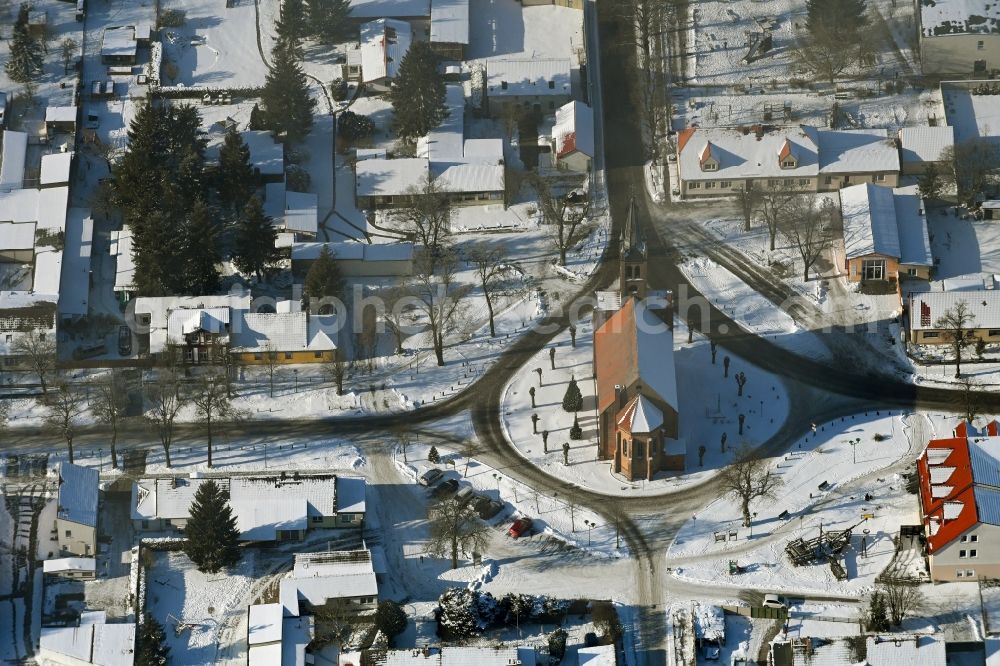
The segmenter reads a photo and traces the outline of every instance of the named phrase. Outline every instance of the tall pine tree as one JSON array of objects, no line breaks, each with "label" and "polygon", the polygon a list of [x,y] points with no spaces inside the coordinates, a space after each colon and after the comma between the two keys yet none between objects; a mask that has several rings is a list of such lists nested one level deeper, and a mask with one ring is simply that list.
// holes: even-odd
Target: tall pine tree
[{"label": "tall pine tree", "polygon": [[342,278],[340,270],[332,254],[325,244],[318,257],[310,267],[305,278],[304,289],[306,295],[311,298],[320,299],[329,296],[339,296],[342,288]]},{"label": "tall pine tree", "polygon": [[220,202],[225,209],[231,212],[237,211],[244,206],[253,194],[254,188],[254,173],[250,158],[250,150],[234,126],[229,126],[219,153],[218,192]]},{"label": "tall pine tree", "polygon": [[277,262],[280,256],[275,244],[277,234],[270,218],[265,215],[260,198],[253,195],[246,205],[236,225],[233,261],[238,269],[243,273],[254,274],[261,280],[265,269]]},{"label": "tall pine tree", "polygon": [[308,9],[309,29],[311,36],[321,43],[328,44],[340,43],[356,36],[352,27],[350,16],[351,9],[350,0],[306,0]]},{"label": "tall pine tree", "polygon": [[309,30],[305,9],[302,0],[283,0],[281,7],[280,17],[275,25],[276,37],[276,50],[286,50],[292,53],[297,59],[301,59],[303,54],[301,41],[306,37]]},{"label": "tall pine tree", "polygon": [[414,141],[439,125],[448,113],[445,103],[446,90],[443,78],[438,70],[439,59],[427,42],[414,42],[402,60],[397,77],[393,82],[388,95],[394,110],[394,124],[397,134],[406,141]]},{"label": "tall pine tree", "polygon": [[170,649],[165,640],[166,636],[162,626],[151,614],[146,613],[144,620],[140,627],[136,643],[135,666],[165,666],[169,661],[169,655]]},{"label": "tall pine tree", "polygon": [[220,226],[204,201],[198,200],[194,204],[184,227],[184,236],[186,243],[184,258],[183,285],[178,285],[182,290],[185,286],[193,294],[212,294],[219,289],[219,264],[221,260],[219,249]]},{"label": "tall pine tree", "polygon": [[19,83],[26,83],[32,80],[43,71],[43,46],[29,33],[28,24],[29,5],[24,2],[20,7],[14,27],[13,38],[10,44],[9,58],[5,66],[5,71],[12,80]]},{"label": "tall pine tree", "polygon": [[238,545],[239,533],[227,496],[214,480],[208,479],[199,486],[190,509],[190,515],[185,528],[186,543],[184,551],[201,572],[216,573],[223,568],[236,564],[241,559],[241,553]]},{"label": "tall pine tree", "polygon": [[277,134],[286,133],[289,141],[298,142],[307,136],[313,124],[313,112],[317,102],[310,95],[306,76],[294,56],[288,49],[278,48],[272,53],[272,62],[261,95],[264,108],[263,119],[267,127]]}]

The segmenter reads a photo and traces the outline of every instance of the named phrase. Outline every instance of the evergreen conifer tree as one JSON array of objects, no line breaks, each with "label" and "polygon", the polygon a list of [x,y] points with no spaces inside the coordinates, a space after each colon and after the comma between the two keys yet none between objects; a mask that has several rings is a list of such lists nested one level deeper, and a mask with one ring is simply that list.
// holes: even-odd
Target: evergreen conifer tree
[{"label": "evergreen conifer tree", "polygon": [[583,401],[582,394],[574,377],[571,380],[564,395],[562,403],[563,409],[568,412],[577,412],[581,410],[583,405]]},{"label": "evergreen conifer tree", "polygon": [[306,0],[308,9],[309,29],[310,33],[316,40],[326,44],[333,44],[345,41],[352,37],[356,37],[356,33],[352,34],[352,25],[350,21],[350,0]]},{"label": "evergreen conifer tree", "polygon": [[445,83],[438,69],[439,59],[427,42],[414,42],[401,62],[399,72],[390,89],[389,98],[394,110],[394,123],[397,134],[406,141],[413,141],[426,134],[441,123],[448,113],[445,103]]},{"label": "evergreen conifer tree", "polygon": [[186,287],[192,294],[212,294],[219,289],[219,270],[218,266],[221,261],[221,256],[218,248],[220,232],[220,227],[208,207],[201,199],[194,204],[184,227],[184,237],[186,244],[183,284],[176,285],[176,291],[181,291]]},{"label": "evergreen conifer tree", "polygon": [[220,203],[229,211],[237,211],[247,204],[254,191],[254,173],[250,158],[249,148],[236,130],[235,126],[230,126],[227,131],[219,155],[219,174],[218,187]]},{"label": "evergreen conifer tree", "polygon": [[342,288],[342,279],[340,271],[333,256],[328,247],[324,245],[319,255],[307,272],[304,285],[304,291],[311,298],[319,299],[329,296],[338,296]]},{"label": "evergreen conifer tree", "polygon": [[14,27],[13,36],[10,46],[9,58],[5,66],[5,70],[11,80],[20,83],[26,83],[42,72],[43,64],[43,47],[28,31],[28,17],[29,7],[27,3],[23,3],[20,7]]},{"label": "evergreen conifer tree", "polygon": [[309,28],[306,16],[306,11],[302,0],[284,0],[281,4],[280,18],[275,25],[278,44],[276,48],[290,49],[298,59],[302,57],[301,41],[306,37]]},{"label": "evergreen conifer tree", "polygon": [[242,558],[238,544],[239,532],[227,496],[214,480],[208,479],[199,486],[190,509],[190,516],[185,528],[187,540],[184,551],[201,572],[216,573],[223,568],[236,564]]},{"label": "evergreen conifer tree", "polygon": [[162,626],[151,614],[147,613],[139,631],[135,654],[135,666],[164,666],[168,663],[170,649],[165,642],[166,636]]},{"label": "evergreen conifer tree", "polygon": [[438,464],[440,461],[440,456],[435,446],[432,445],[428,453],[428,461],[434,464]]},{"label": "evergreen conifer tree", "polygon": [[310,96],[306,76],[292,53],[287,49],[278,49],[274,51],[272,61],[261,96],[264,107],[263,118],[265,125],[274,133],[286,133],[289,141],[298,142],[307,136],[313,124],[313,112],[317,101]]},{"label": "evergreen conifer tree", "polygon": [[253,195],[244,208],[236,226],[234,255],[233,260],[237,268],[244,273],[256,275],[259,281],[263,278],[263,271],[278,260],[280,256],[275,246],[276,232],[269,217],[265,215],[260,198]]}]

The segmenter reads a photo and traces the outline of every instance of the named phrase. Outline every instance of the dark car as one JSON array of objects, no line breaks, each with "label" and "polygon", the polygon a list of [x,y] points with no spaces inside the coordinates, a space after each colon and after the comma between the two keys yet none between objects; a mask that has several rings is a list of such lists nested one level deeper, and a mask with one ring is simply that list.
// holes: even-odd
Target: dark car
[{"label": "dark car", "polygon": [[471,501],[475,498],[474,488],[470,486],[465,486],[458,491],[455,496],[455,500],[464,505]]},{"label": "dark car", "polygon": [[473,507],[480,519],[488,520],[496,516],[503,509],[503,503],[497,500],[484,496],[480,496],[475,501]]},{"label": "dark car", "polygon": [[516,538],[527,535],[531,530],[533,522],[531,518],[527,517],[521,517],[515,521],[508,530],[508,535],[514,538]]},{"label": "dark car", "polygon": [[443,477],[443,473],[440,469],[432,468],[426,471],[419,477],[418,482],[420,485],[427,486],[431,486]]},{"label": "dark car", "polygon": [[440,498],[453,493],[459,488],[459,482],[455,479],[447,479],[436,486],[431,492],[431,496],[435,498]]},{"label": "dark car", "polygon": [[132,352],[132,336],[131,329],[126,325],[121,325],[119,328],[118,345],[118,351],[121,356],[130,356]]}]

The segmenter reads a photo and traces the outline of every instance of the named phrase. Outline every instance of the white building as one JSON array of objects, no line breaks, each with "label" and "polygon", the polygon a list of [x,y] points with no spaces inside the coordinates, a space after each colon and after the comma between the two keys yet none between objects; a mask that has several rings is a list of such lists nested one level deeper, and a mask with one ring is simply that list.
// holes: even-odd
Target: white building
[{"label": "white building", "polygon": [[311,616],[299,617],[284,617],[282,604],[278,603],[253,605],[248,608],[248,666],[304,666],[311,661],[307,647],[315,635],[314,621]]},{"label": "white building", "polygon": [[914,293],[910,295],[908,313],[910,342],[918,344],[950,344],[950,336],[947,329],[938,325],[938,321],[948,312],[953,310],[960,303],[964,303],[971,318],[966,329],[970,343],[980,339],[987,343],[1000,343],[1000,290],[984,290],[938,291]]},{"label": "white building", "polygon": [[469,0],[432,0],[430,23],[430,42],[433,50],[442,57],[449,60],[465,60],[465,48],[470,44],[469,9]]},{"label": "white building", "polygon": [[928,231],[921,201],[916,186],[895,189],[867,183],[850,186],[840,191],[847,276],[850,282],[879,281],[895,282],[906,276],[927,280],[933,265]]},{"label": "white building", "polygon": [[985,78],[990,71],[1000,68],[1000,5],[990,0],[934,0],[917,2],[920,24],[920,56],[924,75],[941,74],[971,75]]},{"label": "white building", "polygon": [[96,560],[92,557],[66,557],[46,560],[43,563],[43,573],[46,575],[58,576],[63,578],[85,580],[93,580],[96,576]]},{"label": "white building", "polygon": [[[223,478],[214,479],[229,495],[229,502],[237,521],[241,539],[245,541],[272,541],[301,540],[309,529],[326,528],[357,528],[362,526],[366,509],[366,485],[364,479],[327,474],[311,475],[281,475]],[[176,477],[173,478],[143,479],[132,485],[132,518],[135,529],[144,531],[183,530],[190,515],[190,506],[199,487],[207,479]]]},{"label": "white building", "polygon": [[40,176],[39,187],[68,186],[71,179],[74,153],[70,152],[53,153],[42,156],[41,161]]},{"label": "white building", "polygon": [[553,165],[559,168],[585,173],[590,171],[592,161],[595,155],[595,133],[592,108],[582,102],[572,101],[557,109],[555,116],[555,124],[553,128],[551,151],[553,158]]},{"label": "white building", "polygon": [[110,231],[109,254],[114,258],[116,267],[115,280],[113,290],[123,302],[127,302],[135,290],[134,280],[135,276],[135,265],[133,255],[132,234],[129,226],[125,224],[121,230],[114,230]]},{"label": "white building", "polygon": [[901,172],[905,175],[923,174],[929,165],[934,164],[939,170],[939,174],[947,167],[943,158],[946,150],[954,145],[955,141],[954,128],[945,124],[932,127],[926,126],[901,128],[899,132],[901,159]]},{"label": "white building", "polygon": [[292,271],[297,275],[305,275],[312,264],[320,255],[325,246],[335,258],[343,276],[353,277],[408,276],[413,274],[414,245],[408,242],[368,244],[360,242],[308,242],[306,243],[294,243],[291,247]]},{"label": "white building", "polygon": [[408,51],[412,42],[412,31],[408,22],[383,18],[362,25],[360,35],[361,81],[377,89],[387,89],[389,84],[398,74],[401,63]]},{"label": "white building", "polygon": [[58,481],[57,506],[57,515],[54,526],[61,550],[80,556],[92,556],[96,554],[96,542],[98,519],[98,491],[99,475],[97,470],[68,463],[59,463],[56,469]]},{"label": "white building", "polygon": [[59,666],[133,666],[135,659],[136,626],[134,622],[107,625],[99,615],[92,618],[96,621],[84,623],[83,616],[79,627],[43,627],[41,631],[39,651],[36,657],[38,663]]},{"label": "white building", "polygon": [[[447,646],[439,648],[420,648],[388,650],[383,653],[367,653],[363,656],[374,666],[535,666],[542,663],[535,648],[523,646],[517,647],[475,647]],[[361,653],[344,653],[340,655],[339,666],[356,665],[363,662]]]},{"label": "white building", "polygon": [[[23,184],[28,140],[28,133],[9,130],[4,130],[2,136],[2,146],[0,146],[0,191],[20,190]],[[0,212],[0,220],[4,214]]]},{"label": "white building", "polygon": [[378,600],[378,585],[370,551],[363,549],[352,551],[336,551],[296,554],[293,571],[280,581],[279,600],[286,616],[296,617],[327,606],[338,600],[349,605],[352,610],[370,610],[376,607]]},{"label": "white building", "polygon": [[280,231],[306,237],[315,237],[318,230],[318,195],[314,193],[304,193],[287,190],[285,181],[267,183],[265,187],[265,196],[263,207],[265,214],[272,219],[272,225]]},{"label": "white building", "polygon": [[498,116],[504,105],[513,104],[543,112],[552,112],[570,100],[572,94],[571,81],[571,61],[567,59],[540,59],[531,60],[499,59],[487,61],[486,80],[487,97],[490,113]]}]

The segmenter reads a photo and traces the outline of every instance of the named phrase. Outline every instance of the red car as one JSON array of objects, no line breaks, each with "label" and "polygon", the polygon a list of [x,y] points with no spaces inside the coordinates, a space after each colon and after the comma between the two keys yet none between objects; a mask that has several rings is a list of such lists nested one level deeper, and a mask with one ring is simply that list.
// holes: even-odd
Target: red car
[{"label": "red car", "polygon": [[514,538],[517,538],[526,535],[531,529],[533,522],[531,518],[527,517],[523,517],[516,520],[511,526],[508,531],[508,535]]}]

